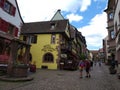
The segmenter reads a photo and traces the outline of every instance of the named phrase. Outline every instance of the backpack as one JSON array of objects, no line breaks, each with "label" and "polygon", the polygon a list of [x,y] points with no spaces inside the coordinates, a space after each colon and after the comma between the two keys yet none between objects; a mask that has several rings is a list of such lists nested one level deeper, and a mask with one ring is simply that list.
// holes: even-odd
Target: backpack
[{"label": "backpack", "polygon": [[79,65],[79,66],[83,68],[85,66],[84,62],[80,62]]}]

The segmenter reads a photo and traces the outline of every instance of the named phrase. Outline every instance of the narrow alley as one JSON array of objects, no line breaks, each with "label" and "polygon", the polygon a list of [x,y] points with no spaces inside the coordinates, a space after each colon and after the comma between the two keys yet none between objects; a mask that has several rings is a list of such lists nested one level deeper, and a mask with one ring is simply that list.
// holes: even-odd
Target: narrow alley
[{"label": "narrow alley", "polygon": [[10,82],[0,81],[0,90],[120,90],[120,80],[116,78],[118,77],[115,75],[113,75],[109,74],[108,68],[108,66],[104,65],[103,63],[101,67],[98,65],[94,66],[92,70],[91,71],[91,78],[86,78],[85,75],[85,71],[84,74],[83,72],[84,76],[83,78],[79,78],[79,71],[68,71],[62,70],[64,71],[54,70],[36,70],[38,71],[34,74],[32,74],[30,75],[34,77],[34,80],[25,82]]}]

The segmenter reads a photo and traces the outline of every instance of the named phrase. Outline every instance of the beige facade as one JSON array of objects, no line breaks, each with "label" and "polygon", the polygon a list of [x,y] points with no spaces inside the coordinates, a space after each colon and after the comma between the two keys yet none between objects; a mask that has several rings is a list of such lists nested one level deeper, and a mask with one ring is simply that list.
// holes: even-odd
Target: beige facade
[{"label": "beige facade", "polygon": [[120,0],[116,0],[115,3],[115,7],[114,20],[114,24],[115,26],[114,27],[116,39],[115,38],[116,46],[116,61],[117,59],[120,64]]},{"label": "beige facade", "polygon": [[110,57],[110,58],[108,57],[108,59],[112,59],[111,58],[111,54],[114,54],[115,55],[114,60],[115,60],[119,61],[117,62],[120,63],[120,0],[108,0],[108,5],[106,10],[104,11],[106,12],[108,16],[107,15],[108,19],[107,17],[108,21],[108,28],[107,26],[108,32],[108,43],[107,41],[108,49],[108,54]]},{"label": "beige facade", "polygon": [[115,36],[114,23],[114,7],[115,9],[114,4],[115,4],[114,0],[108,0],[108,5],[106,10],[105,11],[107,14],[107,20],[108,26],[107,24],[108,35],[107,46],[108,44],[107,48],[108,46],[108,51],[106,52],[108,55],[108,63],[112,62],[110,61],[114,59],[115,61],[115,58],[111,56],[113,55],[114,56],[116,57],[115,55],[116,53],[116,49]]}]

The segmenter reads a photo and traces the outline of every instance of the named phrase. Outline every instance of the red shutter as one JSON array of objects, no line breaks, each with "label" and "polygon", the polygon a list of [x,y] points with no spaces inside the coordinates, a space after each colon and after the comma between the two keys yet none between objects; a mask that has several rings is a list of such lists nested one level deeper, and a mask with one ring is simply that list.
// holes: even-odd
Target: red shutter
[{"label": "red shutter", "polygon": [[2,19],[0,17],[0,31],[2,27]]},{"label": "red shutter", "polygon": [[4,26],[3,28],[4,22],[1,18],[1,22],[0,25],[1,23],[0,27],[1,31],[5,31],[3,30]]},{"label": "red shutter", "polygon": [[7,32],[8,32],[8,29],[9,23],[5,21],[4,26],[4,31]]},{"label": "red shutter", "polygon": [[4,5],[5,0],[1,0],[0,5],[1,9],[2,7],[3,9]]},{"label": "red shutter", "polygon": [[7,32],[8,30],[9,23],[1,19],[1,23],[0,28],[2,31]]},{"label": "red shutter", "polygon": [[14,34],[17,38],[18,34],[18,28],[16,26],[14,33]]},{"label": "red shutter", "polygon": [[11,13],[14,17],[15,15],[16,9],[13,5],[11,8]]}]

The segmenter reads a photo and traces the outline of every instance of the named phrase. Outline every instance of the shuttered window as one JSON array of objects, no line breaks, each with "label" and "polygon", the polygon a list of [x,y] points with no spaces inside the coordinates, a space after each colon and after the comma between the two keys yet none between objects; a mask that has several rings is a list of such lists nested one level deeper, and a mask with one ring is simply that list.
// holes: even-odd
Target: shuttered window
[{"label": "shuttered window", "polygon": [[6,1],[4,4],[4,10],[9,13],[10,13],[10,9],[11,7],[10,3]]},{"label": "shuttered window", "polygon": [[0,18],[0,31],[6,32],[7,33],[11,35],[13,35],[17,37],[18,35],[18,28],[11,24]]},{"label": "shuttered window", "polygon": [[14,26],[10,24],[9,23],[8,29],[8,33],[12,35],[13,35]]},{"label": "shuttered window", "polygon": [[3,10],[11,15],[15,16],[16,8],[16,7],[12,5],[9,1],[5,0],[0,0],[0,6]]}]

